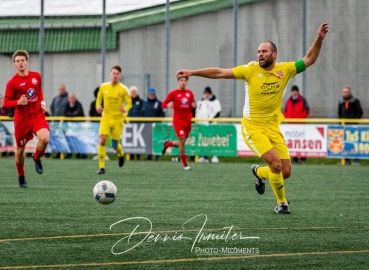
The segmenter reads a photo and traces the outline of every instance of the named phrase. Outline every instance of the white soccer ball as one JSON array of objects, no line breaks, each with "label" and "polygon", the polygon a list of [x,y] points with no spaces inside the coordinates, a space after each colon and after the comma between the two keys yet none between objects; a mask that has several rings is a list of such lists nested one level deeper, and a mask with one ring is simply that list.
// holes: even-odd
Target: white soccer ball
[{"label": "white soccer ball", "polygon": [[93,190],[93,195],[97,202],[101,203],[102,204],[108,204],[113,203],[117,195],[117,189],[113,182],[107,180],[103,180],[103,181],[98,182],[95,186]]}]

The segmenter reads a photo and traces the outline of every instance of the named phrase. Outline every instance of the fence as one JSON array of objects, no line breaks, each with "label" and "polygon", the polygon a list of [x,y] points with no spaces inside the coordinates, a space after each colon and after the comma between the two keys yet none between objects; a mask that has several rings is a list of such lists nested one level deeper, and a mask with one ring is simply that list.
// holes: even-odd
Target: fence
[{"label": "fence", "polygon": [[[290,152],[291,156],[326,158],[348,158],[369,159],[369,125],[349,125],[352,123],[369,124],[369,119],[287,119],[285,124],[281,124],[281,129]],[[241,119],[237,118],[219,118],[213,119],[211,124],[198,124],[210,119],[193,118],[194,124],[186,145],[186,150],[189,155],[201,156],[206,155],[229,156],[254,156],[253,152],[243,142],[240,123]],[[99,117],[76,117],[72,118],[62,117],[46,117],[50,124],[51,138],[47,152],[77,153],[96,154],[98,138]],[[122,138],[123,146],[127,154],[149,154],[160,155],[163,143],[166,139],[177,139],[170,122],[173,120],[169,117],[163,118],[151,118],[129,117],[126,121]],[[8,117],[0,117],[0,151],[15,151],[14,134],[12,118]],[[26,146],[26,151],[33,152],[37,142],[35,138]],[[174,149],[168,154],[177,155],[178,150]],[[115,152],[111,147],[108,152]]]}]

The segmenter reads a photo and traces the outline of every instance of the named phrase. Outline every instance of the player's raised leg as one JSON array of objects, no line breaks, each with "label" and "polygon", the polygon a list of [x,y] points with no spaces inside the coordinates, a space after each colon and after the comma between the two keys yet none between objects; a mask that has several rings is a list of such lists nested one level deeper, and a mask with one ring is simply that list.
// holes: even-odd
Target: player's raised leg
[{"label": "player's raised leg", "polygon": [[111,133],[112,143],[112,147],[115,149],[118,156],[118,165],[119,167],[123,167],[125,161],[124,156],[124,151],[122,146],[120,142],[121,137],[123,132],[123,128],[124,126],[122,121],[113,121],[115,122],[112,128]]},{"label": "player's raised leg", "polygon": [[269,182],[275,196],[277,200],[277,205],[274,211],[278,214],[289,214],[290,212],[287,201],[285,197],[284,181],[282,173],[282,163],[277,153],[273,148],[262,155],[262,158],[267,165],[270,169],[269,177]]},{"label": "player's raised leg", "polygon": [[118,140],[112,140],[113,146],[114,150],[115,149],[118,156],[118,165],[119,167],[123,167],[125,161],[124,156],[124,151],[122,146],[119,142]]},{"label": "player's raised leg", "polygon": [[42,128],[36,132],[36,136],[37,136],[39,140],[37,144],[35,153],[33,155],[33,159],[35,163],[35,168],[37,173],[42,174],[43,172],[43,167],[40,159],[45,152],[48,144],[49,142],[50,135],[49,134],[49,130],[46,128]]}]

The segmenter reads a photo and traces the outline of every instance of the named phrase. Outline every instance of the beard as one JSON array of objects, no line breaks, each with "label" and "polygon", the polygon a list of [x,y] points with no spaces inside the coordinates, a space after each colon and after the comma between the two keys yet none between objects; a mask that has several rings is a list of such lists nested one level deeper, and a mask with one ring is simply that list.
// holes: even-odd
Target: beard
[{"label": "beard", "polygon": [[260,59],[259,62],[260,66],[263,68],[267,68],[273,64],[273,60],[272,57],[267,58],[269,59],[264,59],[264,63],[262,64],[260,63]]}]

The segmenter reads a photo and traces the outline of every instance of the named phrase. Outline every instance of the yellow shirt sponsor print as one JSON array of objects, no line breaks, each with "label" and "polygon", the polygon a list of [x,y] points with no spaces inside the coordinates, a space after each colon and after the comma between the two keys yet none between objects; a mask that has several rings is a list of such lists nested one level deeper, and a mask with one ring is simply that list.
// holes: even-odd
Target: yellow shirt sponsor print
[{"label": "yellow shirt sponsor print", "polygon": [[120,83],[113,85],[110,82],[101,84],[97,98],[96,103],[96,107],[103,105],[103,117],[107,117],[124,118],[124,114],[120,111],[120,107],[122,107],[125,103],[125,114],[132,106],[132,101],[127,88],[124,84]]},{"label": "yellow shirt sponsor print", "polygon": [[238,66],[232,69],[235,76],[238,80],[243,80],[245,83],[245,103],[243,111],[243,116],[249,120],[256,120],[279,119],[278,123],[283,117],[281,110],[282,100],[285,90],[285,88],[290,79],[296,75],[296,71],[295,62],[289,62],[275,63],[274,67],[271,71],[267,71],[260,67],[258,62],[253,61],[245,65]]}]

